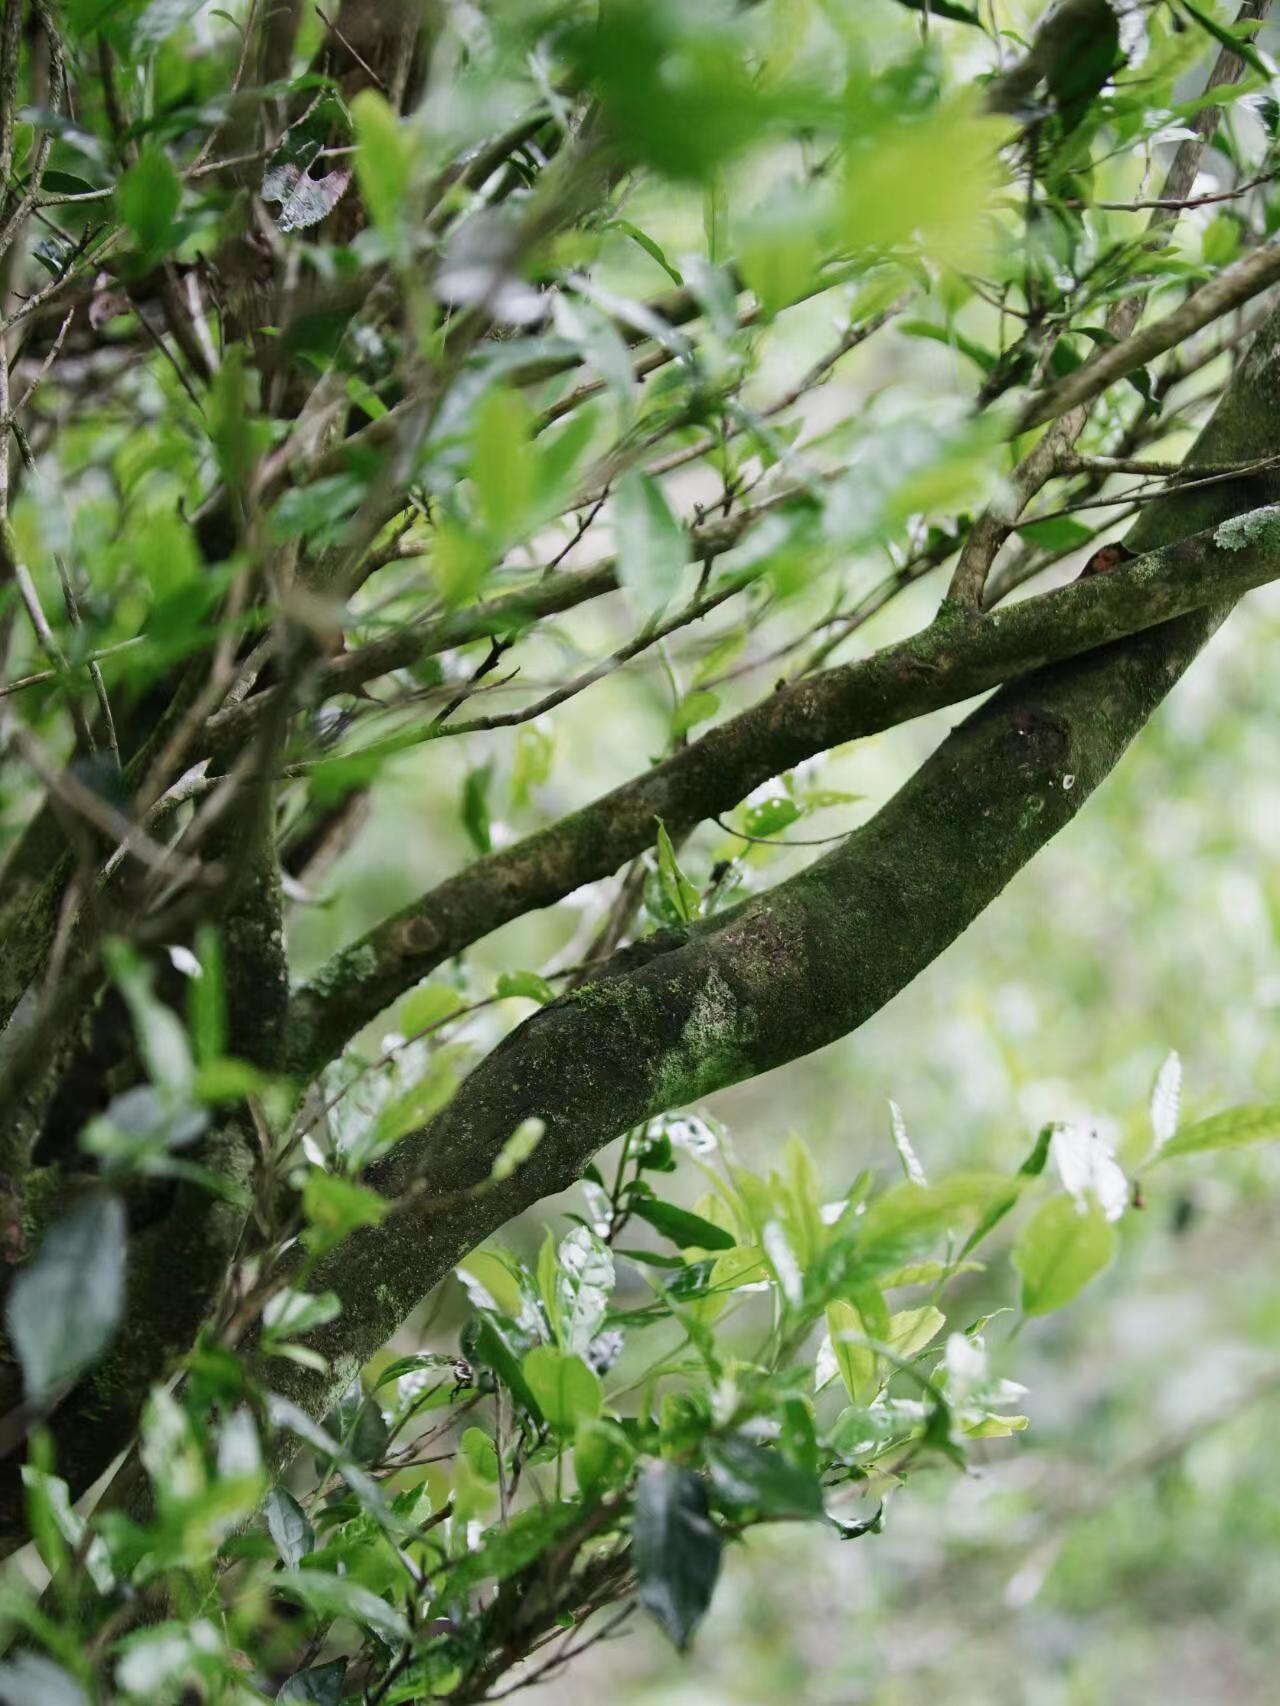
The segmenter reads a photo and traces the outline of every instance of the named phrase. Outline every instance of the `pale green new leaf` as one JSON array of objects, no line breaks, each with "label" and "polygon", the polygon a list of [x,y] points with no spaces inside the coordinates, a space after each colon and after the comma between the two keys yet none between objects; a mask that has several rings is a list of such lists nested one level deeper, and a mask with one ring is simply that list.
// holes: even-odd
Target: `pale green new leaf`
[{"label": "pale green new leaf", "polygon": [[651,616],[663,610],[679,588],[683,571],[689,560],[689,540],[660,486],[651,477],[631,470],[620,479],[615,496],[614,511],[619,579],[643,614]]},{"label": "pale green new leaf", "polygon": [[1113,1260],[1117,1233],[1096,1200],[1081,1209],[1069,1195],[1057,1195],[1044,1202],[1024,1229],[1011,1257],[1022,1277],[1021,1306],[1026,1316],[1047,1314],[1069,1303]]},{"label": "pale green new leaf", "polygon": [[1185,1126],[1168,1140],[1159,1153],[1161,1159],[1200,1152],[1239,1148],[1280,1137],[1280,1103],[1241,1104]]}]

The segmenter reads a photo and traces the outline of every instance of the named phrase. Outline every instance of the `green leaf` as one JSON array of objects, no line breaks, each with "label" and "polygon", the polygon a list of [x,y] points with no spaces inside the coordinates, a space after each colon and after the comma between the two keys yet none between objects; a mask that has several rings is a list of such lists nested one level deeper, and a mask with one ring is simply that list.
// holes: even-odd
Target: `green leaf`
[{"label": "green leaf", "polygon": [[656,241],[628,220],[620,219],[607,220],[605,228],[620,230],[641,247],[662,269],[677,287],[683,286],[684,282],[683,276],[670,262],[662,249]]},{"label": "green leaf", "polygon": [[507,1579],[541,1558],[558,1539],[581,1521],[581,1506],[575,1501],[565,1499],[520,1511],[505,1526],[489,1530],[476,1550],[469,1553],[450,1570],[448,1584],[449,1595],[464,1595],[485,1581]]},{"label": "green leaf", "polygon": [[672,716],[672,735],[678,737],[684,734],[691,728],[715,715],[721,705],[718,695],[706,689],[696,689],[684,696],[676,706]]},{"label": "green leaf", "polygon": [[700,908],[700,898],[697,890],[684,874],[680,866],[664,823],[658,819],[657,854],[659,882],[664,895],[682,921],[690,922],[697,918]]},{"label": "green leaf", "polygon": [[980,261],[987,213],[1000,179],[998,149],[1007,136],[1008,124],[984,112],[977,100],[959,95],[936,107],[925,117],[877,130],[848,151],[841,217],[844,239],[856,249],[884,251],[908,243],[931,258],[954,267]]},{"label": "green leaf", "polygon": [[530,409],[520,392],[503,387],[490,390],[478,405],[472,424],[470,473],[475,489],[480,520],[499,543],[505,544],[517,538],[530,515],[535,494],[535,462],[532,447],[533,421]]},{"label": "green leaf", "polygon": [[104,958],[129,1010],[140,1051],[151,1082],[184,1098],[192,1090],[194,1067],[185,1029],[175,1014],[152,994],[152,969],[125,943],[117,940],[106,944]]},{"label": "green leaf", "polygon": [[307,1224],[302,1234],[302,1243],[315,1255],[334,1248],[360,1227],[378,1225],[390,1210],[391,1204],[371,1188],[313,1167],[307,1174],[303,1184],[302,1205]]},{"label": "green leaf", "polygon": [[492,760],[468,770],[464,781],[460,811],[464,829],[479,854],[488,854],[491,850],[491,822],[488,798],[494,771]]},{"label": "green leaf", "polygon": [[619,579],[643,614],[651,617],[661,611],[676,593],[689,558],[689,538],[656,481],[632,469],[619,480],[614,503],[614,513]]},{"label": "green leaf", "polygon": [[221,1059],[226,1051],[227,1031],[225,978],[220,933],[212,924],[202,924],[196,934],[195,951],[200,974],[192,977],[188,985],[188,1025],[196,1060],[202,1067]]},{"label": "green leaf", "polygon": [[501,973],[496,981],[495,992],[500,999],[516,998],[529,999],[544,1005],[555,999],[555,992],[551,984],[539,974],[529,971]]},{"label": "green leaf", "polygon": [[1182,8],[1207,33],[1221,45],[1236,55],[1269,83],[1272,76],[1271,69],[1249,39],[1247,29],[1233,29],[1221,24],[1210,14],[1188,0],[1182,0]]},{"label": "green leaf", "polygon": [[433,553],[433,565],[446,603],[451,606],[466,603],[478,594],[492,565],[492,553],[484,538],[444,521],[438,528]]},{"label": "green leaf", "polygon": [[465,1352],[469,1359],[493,1371],[518,1401],[539,1421],[544,1419],[539,1400],[525,1375],[519,1356],[507,1334],[516,1332],[513,1322],[501,1322],[491,1314],[486,1313],[481,1315],[466,1344]]},{"label": "green leaf", "polygon": [[509,785],[509,795],[513,806],[519,808],[527,805],[533,789],[547,781],[551,773],[554,745],[551,734],[533,724],[524,724],[516,731],[515,752]]},{"label": "green leaf", "polygon": [[351,103],[356,142],[355,169],[361,196],[373,222],[382,236],[391,244],[398,240],[408,207],[412,170],[412,158],[407,131],[388,101],[375,90],[366,88],[358,92]]},{"label": "green leaf", "polygon": [[1236,256],[1239,250],[1242,232],[1239,222],[1229,214],[1223,213],[1214,218],[1203,230],[1201,238],[1202,257],[1206,265],[1213,267],[1221,267],[1230,263]]},{"label": "green leaf", "polygon": [[524,1357],[521,1367],[524,1378],[546,1420],[560,1433],[571,1434],[580,1423],[598,1417],[602,1406],[602,1392],[599,1378],[580,1356],[566,1353],[552,1346],[537,1346]]},{"label": "green leaf", "polygon": [[579,1487],[585,1494],[624,1485],[635,1458],[635,1451],[622,1428],[610,1420],[597,1418],[582,1422],[576,1430],[574,1446],[574,1471]]},{"label": "green leaf", "polygon": [[281,1485],[273,1487],[265,1502],[264,1513],[268,1531],[284,1566],[288,1569],[296,1568],[315,1547],[315,1533],[305,1511],[289,1491]]},{"label": "green leaf", "polygon": [[778,835],[803,815],[798,803],[788,795],[782,794],[765,798],[745,808],[743,820],[746,832],[752,836],[770,838]]},{"label": "green leaf", "polygon": [[868,1259],[898,1261],[957,1226],[976,1218],[1020,1189],[1018,1182],[994,1173],[961,1173],[924,1187],[905,1182],[872,1201],[859,1224],[859,1248]]},{"label": "green leaf", "polygon": [[403,1001],[398,1012],[398,1028],[406,1037],[413,1038],[435,1028],[462,1010],[465,1001],[459,991],[446,985],[424,984],[412,991]]},{"label": "green leaf", "polygon": [[268,430],[265,423],[255,420],[257,405],[257,376],[247,367],[244,347],[236,343],[229,350],[210,386],[206,417],[210,437],[222,476],[233,492],[240,492],[248,482],[257,456],[264,447]]},{"label": "green leaf", "polygon": [[202,0],[151,0],[133,27],[132,44],[134,51],[144,55],[160,46],[193,18],[201,8]]},{"label": "green leaf", "polygon": [[553,1337],[558,1343],[560,1336],[559,1303],[557,1280],[558,1272],[558,1253],[555,1238],[549,1227],[545,1233],[539,1253],[536,1271],[537,1289]]},{"label": "green leaf", "polygon": [[337,1319],[343,1307],[335,1292],[311,1293],[290,1288],[275,1292],[263,1309],[264,1341],[278,1342],[297,1334],[303,1334]]},{"label": "green leaf", "polygon": [[974,9],[957,3],[957,0],[898,0],[899,3],[917,12],[924,12],[933,17],[940,17],[953,21],[962,22],[984,29],[983,20]]},{"label": "green leaf", "polygon": [[1112,1261],[1117,1235],[1100,1207],[1092,1201],[1082,1212],[1070,1196],[1060,1194],[1043,1203],[1025,1227],[1011,1257],[1022,1278],[1021,1308],[1028,1317],[1048,1313],[1069,1303]]},{"label": "green leaf", "polygon": [[996,366],[997,358],[993,352],[969,338],[950,325],[940,325],[930,321],[916,320],[896,321],[897,334],[933,341],[958,351],[969,359],[984,373],[990,373]]},{"label": "green leaf", "polygon": [[278,1572],[271,1577],[272,1590],[300,1603],[320,1619],[345,1617],[383,1637],[396,1642],[412,1641],[412,1632],[402,1613],[352,1578],[313,1569],[294,1569]]},{"label": "green leaf", "polygon": [[708,1440],[705,1451],[718,1502],[731,1511],[751,1511],[776,1520],[821,1520],[825,1515],[822,1490],[817,1477],[793,1466],[778,1451],[765,1448],[740,1433]]},{"label": "green leaf", "polygon": [[121,217],[144,254],[150,257],[158,256],[171,246],[170,237],[182,196],[181,183],[173,166],[164,152],[156,147],[147,147],[121,180],[117,190],[117,201]]},{"label": "green leaf", "polygon": [[638,1481],[633,1519],[633,1553],[642,1602],[681,1652],[686,1649],[696,1628],[709,1607],[719,1573],[722,1548],[721,1535],[709,1517],[706,1487],[693,1469],[660,1460],[649,1465]]},{"label": "green leaf", "polygon": [[6,1330],[22,1367],[27,1398],[37,1403],[98,1358],[110,1343],[122,1317],[125,1299],[126,1220],[123,1204],[113,1195],[95,1191],[49,1229],[33,1259],[21,1269],[13,1283],[6,1309]]},{"label": "green leaf", "polygon": [[275,1697],[278,1706],[336,1706],[340,1706],[347,1666],[345,1657],[304,1670],[287,1679]]},{"label": "green leaf", "polygon": [[[875,1321],[869,1324],[860,1309],[850,1302],[837,1299],[827,1307],[826,1317],[832,1353],[841,1379],[853,1403],[863,1407],[873,1400],[880,1387],[879,1360],[870,1346],[859,1343],[860,1339],[882,1336],[875,1331]],[[880,1297],[878,1314],[887,1315]],[[879,1296],[870,1288],[866,1288],[867,1296]]]},{"label": "green leaf", "polygon": [[487,1483],[496,1485],[499,1479],[499,1467],[496,1448],[493,1440],[483,1429],[473,1426],[464,1430],[459,1441],[459,1452],[479,1479]]},{"label": "green leaf", "polygon": [[753,217],[739,242],[739,265],[744,282],[757,297],[769,318],[801,298],[810,288],[823,260],[824,234],[822,212],[797,184],[788,184],[786,198],[765,207]]},{"label": "green leaf", "polygon": [[1280,1137],[1280,1103],[1238,1105],[1185,1126],[1170,1137],[1161,1150],[1159,1158],[1218,1150],[1239,1148]]},{"label": "green leaf", "polygon": [[979,1245],[1001,1220],[1017,1206],[1020,1194],[1027,1181],[1042,1174],[1047,1163],[1055,1127],[1052,1123],[1041,1128],[1031,1150],[1021,1165],[1011,1189],[1003,1198],[995,1201],[986,1209],[960,1251],[961,1259],[966,1256]]},{"label": "green leaf", "polygon": [[659,1199],[634,1196],[628,1202],[628,1212],[652,1226],[664,1237],[681,1249],[727,1250],[736,1246],[733,1235],[702,1216]]},{"label": "green leaf", "polygon": [[1036,547],[1049,552],[1066,552],[1092,543],[1094,533],[1089,527],[1067,516],[1060,516],[1030,521],[1019,526],[1016,530],[1020,536]]},{"label": "green leaf", "polygon": [[928,1346],[945,1324],[946,1318],[942,1311],[930,1304],[918,1308],[895,1312],[890,1318],[886,1342],[890,1350],[905,1361],[911,1359]]},{"label": "green leaf", "polygon": [[630,353],[625,342],[613,322],[594,304],[557,292],[554,301],[554,319],[557,333],[580,352],[586,364],[594,370],[618,400],[620,414],[629,415],[635,384]]},{"label": "green leaf", "polygon": [[500,1312],[514,1319],[520,1316],[524,1307],[519,1268],[512,1258],[493,1250],[477,1250],[469,1253],[456,1272],[474,1307]]},{"label": "green leaf", "polygon": [[466,1049],[449,1047],[436,1050],[422,1076],[409,1088],[390,1102],[379,1115],[372,1139],[372,1149],[378,1152],[414,1130],[425,1126],[453,1096],[458,1080],[458,1063],[466,1054]]}]

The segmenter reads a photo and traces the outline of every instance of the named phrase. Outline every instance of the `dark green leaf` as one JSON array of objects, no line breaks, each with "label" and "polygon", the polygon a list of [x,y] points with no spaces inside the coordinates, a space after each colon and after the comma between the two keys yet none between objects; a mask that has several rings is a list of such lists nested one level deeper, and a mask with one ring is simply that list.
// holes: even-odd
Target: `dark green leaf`
[{"label": "dark green leaf", "polygon": [[982,28],[982,19],[974,9],[958,4],[955,0],[898,0],[899,3],[917,12],[927,13],[931,17],[940,17]]},{"label": "dark green leaf", "polygon": [[464,1341],[463,1350],[468,1359],[489,1368],[536,1419],[543,1419],[540,1406],[522,1371],[519,1352],[513,1343],[514,1325],[486,1312],[481,1314]]},{"label": "dark green leaf", "polygon": [[1070,35],[1056,43],[1046,74],[1049,90],[1060,110],[1065,128],[1072,129],[1081,121],[1089,104],[1109,80],[1120,58],[1119,22],[1109,0],[1095,0],[1091,6],[1078,6],[1070,16]]},{"label": "dark green leaf", "polygon": [[449,1573],[449,1592],[460,1595],[486,1581],[507,1579],[533,1562],[581,1520],[582,1511],[578,1502],[566,1500],[520,1511],[504,1527],[490,1530],[476,1550],[470,1553]]},{"label": "dark green leaf", "polygon": [[694,1247],[710,1250],[722,1250],[734,1247],[736,1241],[730,1233],[701,1216],[672,1204],[656,1199],[632,1196],[628,1204],[629,1211],[652,1226],[665,1237],[682,1249]]},{"label": "dark green leaf", "polygon": [[657,853],[659,882],[663,895],[681,922],[690,922],[697,917],[700,907],[700,898],[697,890],[684,874],[663,821],[658,820]]},{"label": "dark green leaf", "polygon": [[38,1401],[93,1362],[108,1346],[121,1319],[125,1298],[126,1219],[123,1204],[114,1196],[98,1191],[83,1201],[48,1231],[33,1260],[17,1274],[6,1308],[6,1327],[23,1370],[27,1398]]},{"label": "dark green leaf", "polygon": [[660,1460],[649,1465],[638,1481],[633,1518],[633,1551],[642,1601],[680,1651],[686,1649],[693,1633],[709,1607],[719,1573],[722,1548],[721,1536],[709,1517],[706,1487],[693,1469]]},{"label": "dark green leaf", "polygon": [[818,1520],[825,1515],[822,1491],[816,1476],[792,1466],[778,1451],[765,1448],[740,1433],[707,1441],[706,1454],[718,1502],[732,1512],[751,1511],[773,1519]]},{"label": "dark green leaf", "polygon": [[471,842],[479,853],[486,854],[491,850],[491,824],[488,798],[493,776],[493,762],[487,762],[468,771],[464,781],[460,811],[463,825]]},{"label": "dark green leaf", "polygon": [[1070,517],[1060,516],[1020,524],[1016,531],[1030,543],[1041,549],[1052,552],[1065,552],[1090,543],[1094,535],[1090,528]]},{"label": "dark green leaf", "polygon": [[321,1706],[340,1706],[347,1665],[345,1657],[296,1673],[282,1685],[275,1698],[279,1706]]}]

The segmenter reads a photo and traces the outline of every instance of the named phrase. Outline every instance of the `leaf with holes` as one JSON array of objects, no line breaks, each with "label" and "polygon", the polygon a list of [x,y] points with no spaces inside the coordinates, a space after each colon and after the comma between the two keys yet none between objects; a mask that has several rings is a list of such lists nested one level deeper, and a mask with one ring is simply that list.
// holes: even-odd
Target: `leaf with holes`
[{"label": "leaf with holes", "polygon": [[281,203],[276,219],[280,231],[286,234],[318,224],[331,212],[348,188],[352,175],[349,169],[339,168],[320,178],[311,177],[309,171],[322,152],[322,143],[318,137],[291,131],[286,134],[266,165],[260,192],[262,199]]}]

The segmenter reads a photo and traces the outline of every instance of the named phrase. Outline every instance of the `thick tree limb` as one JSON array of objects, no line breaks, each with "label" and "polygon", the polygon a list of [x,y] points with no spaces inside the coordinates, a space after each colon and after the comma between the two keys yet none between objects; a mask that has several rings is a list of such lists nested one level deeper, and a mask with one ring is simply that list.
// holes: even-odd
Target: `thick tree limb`
[{"label": "thick tree limb", "polygon": [[336,956],[294,997],[289,1020],[290,1066],[300,1077],[310,1077],[395,998],[441,963],[509,920],[552,903],[588,882],[601,878],[654,844],[657,818],[682,831],[737,804],[754,787],[807,757],[988,690],[1004,682],[1248,589],[1280,574],[1280,512],[1261,510],[1253,532],[1219,540],[1211,529],[1112,571],[983,617],[941,617],[921,632],[870,657],[795,683],[714,729],[658,766],[544,830],[474,864],[388,919]]}]

